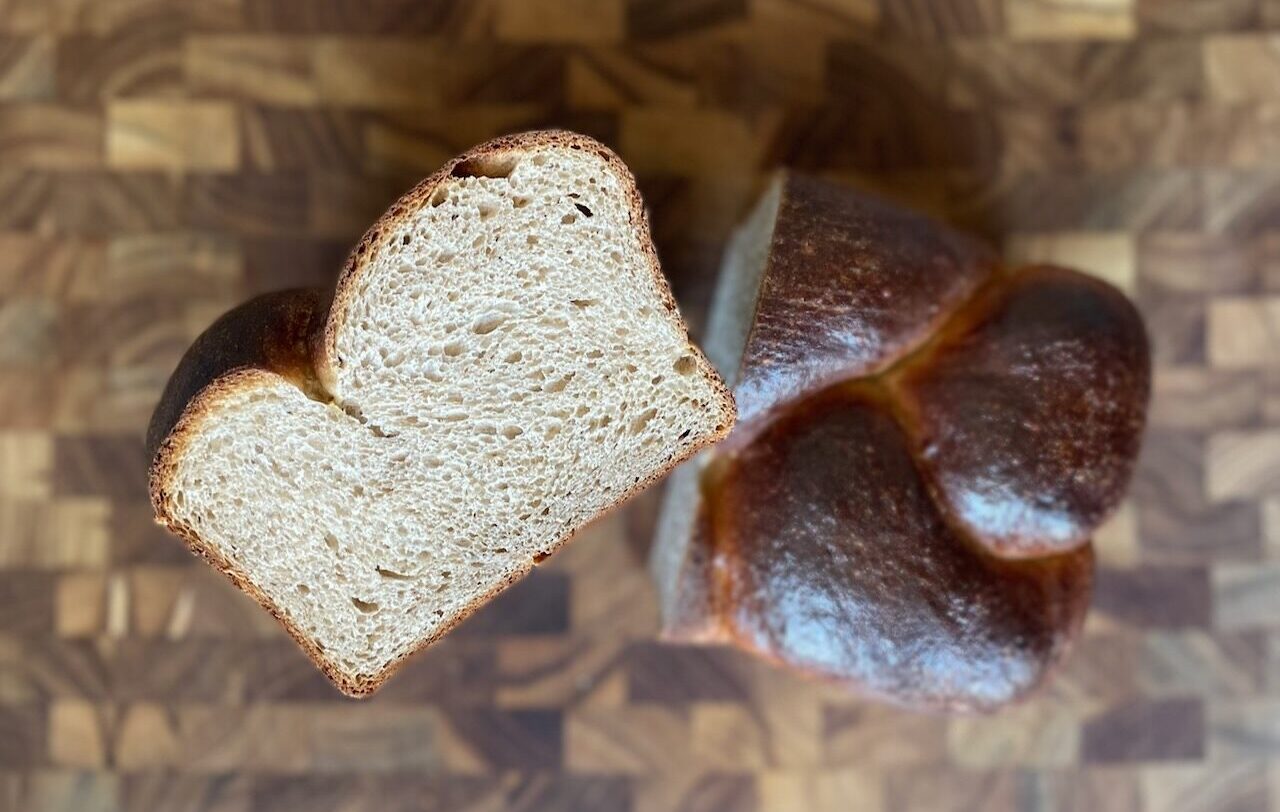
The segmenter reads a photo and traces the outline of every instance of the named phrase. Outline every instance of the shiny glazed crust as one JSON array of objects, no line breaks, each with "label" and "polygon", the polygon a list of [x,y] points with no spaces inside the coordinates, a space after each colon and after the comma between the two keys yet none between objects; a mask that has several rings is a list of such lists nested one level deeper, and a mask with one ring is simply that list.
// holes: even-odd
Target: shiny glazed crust
[{"label": "shiny glazed crust", "polygon": [[1083,624],[1092,584],[1093,558],[1089,537],[1120,501],[1131,476],[1143,431],[1150,386],[1150,354],[1140,315],[1120,292],[1097,279],[1059,268],[1003,269],[985,247],[925,219],[824,181],[793,175],[786,179],[735,389],[742,419],[726,441],[706,455],[680,566],[663,568],[664,637],[675,641],[731,643],[781,664],[906,707],[957,711],[990,710],[1026,695],[1059,663]]},{"label": "shiny glazed crust", "polygon": [[[149,489],[156,520],[187,543],[189,547],[270,612],[344,694],[357,697],[371,695],[410,657],[430,645],[512,583],[524,576],[531,567],[516,572],[486,595],[480,596],[449,625],[423,640],[377,675],[358,682],[342,674],[241,568],[204,541],[170,511],[172,475],[188,440],[228,394],[284,378],[317,400],[329,400],[340,359],[335,354],[336,338],[361,274],[398,229],[450,178],[472,174],[473,169],[549,147],[588,151],[604,159],[624,182],[632,227],[640,236],[647,264],[670,317],[680,325],[699,372],[715,383],[720,402],[714,407],[727,418],[722,431],[685,451],[661,471],[635,485],[615,501],[615,507],[660,480],[670,469],[729,432],[736,416],[733,396],[698,348],[693,344],[657,260],[641,195],[629,170],[617,155],[595,140],[567,131],[536,131],[497,138],[455,158],[402,197],[367,231],[350,255],[332,293],[315,290],[293,290],[259,296],[227,313],[203,333],[184,355],[161,396],[148,427]],[[558,549],[582,528],[575,528],[552,549]]]}]

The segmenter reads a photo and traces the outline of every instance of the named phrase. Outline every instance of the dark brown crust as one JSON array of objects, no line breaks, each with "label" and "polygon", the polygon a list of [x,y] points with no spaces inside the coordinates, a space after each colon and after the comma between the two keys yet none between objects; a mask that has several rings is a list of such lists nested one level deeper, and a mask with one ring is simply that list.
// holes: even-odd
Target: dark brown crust
[{"label": "dark brown crust", "polygon": [[910,416],[909,426],[940,499],[969,536],[1001,556],[1026,558],[1064,552],[1087,542],[1095,527],[1118,506],[1136,463],[1150,391],[1149,346],[1138,311],[1119,291],[1099,279],[1061,268],[1031,267],[1008,276],[985,297],[966,306],[966,322],[900,370],[893,387]]},{"label": "dark brown crust", "polygon": [[841,185],[803,175],[785,174],[769,254],[735,387],[740,424],[728,441],[732,447],[741,447],[768,418],[789,401],[833,383],[878,372],[922,342],[994,273],[998,261],[986,245],[922,217],[866,196],[851,194]]},{"label": "dark brown crust", "polygon": [[[534,567],[533,561],[514,572],[428,638],[423,639],[377,674],[351,676],[340,671],[325,655],[236,564],[205,543],[169,511],[170,481],[188,440],[226,395],[284,378],[314,398],[328,400],[335,380],[334,347],[348,304],[369,261],[394,235],[399,225],[413,215],[449,179],[493,161],[546,148],[585,150],[602,158],[619,177],[627,194],[632,226],[637,232],[658,292],[671,318],[682,328],[689,352],[704,376],[716,385],[723,422],[717,433],[684,449],[662,470],[636,484],[614,502],[615,507],[655,483],[677,465],[729,433],[737,414],[731,393],[691,339],[658,262],[639,190],[631,173],[612,151],[590,138],[565,131],[538,131],[499,138],[481,145],[451,161],[404,196],[372,226],[350,254],[331,297],[316,291],[290,291],[257,298],[231,311],[207,330],[190,348],[175,371],[153,415],[148,433],[150,495],[157,521],[184,540],[189,547],[270,612],[344,694],[355,697],[371,695],[411,656],[426,648]],[[583,528],[576,528],[545,552],[553,553]]]},{"label": "dark brown crust", "polygon": [[[926,221],[822,181],[787,181],[755,314],[739,377],[760,383],[735,388],[743,420],[706,463],[697,521],[663,610],[668,640],[703,642],[685,631],[717,630],[720,638],[783,665],[913,708],[988,710],[1027,695],[1060,662],[1082,625],[1092,584],[1093,558],[1089,537],[1123,497],[1139,448],[1149,393],[1150,353],[1139,313],[1119,291],[1094,278],[1058,268],[1003,269],[985,251]],[[966,486],[984,478],[982,494],[1048,506],[1016,526],[965,509]],[[901,312],[871,313],[883,299],[893,308],[899,294],[906,298]],[[950,669],[931,668],[930,654],[951,661]],[[805,355],[805,336],[812,336],[819,359]],[[921,290],[941,299],[934,308],[916,296]],[[1048,526],[1059,519],[1065,529],[1054,536]]]},{"label": "dark brown crust", "polygon": [[986,711],[1019,698],[1038,685],[1079,628],[1088,604],[1092,554],[1087,546],[1062,555],[1015,561],[996,557],[960,537],[930,493],[914,448],[880,394],[857,387],[829,390],[789,411],[729,462],[713,500],[718,603],[735,644],[769,658],[907,707]]}]

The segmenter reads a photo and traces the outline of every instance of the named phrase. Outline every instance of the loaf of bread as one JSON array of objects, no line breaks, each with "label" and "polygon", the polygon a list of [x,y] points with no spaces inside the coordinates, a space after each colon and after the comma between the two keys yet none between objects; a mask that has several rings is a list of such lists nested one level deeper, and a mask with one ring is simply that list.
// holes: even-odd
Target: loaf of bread
[{"label": "loaf of bread", "polygon": [[736,417],[730,392],[691,340],[659,268],[635,181],[616,155],[591,139],[559,131],[498,138],[448,163],[395,204],[356,246],[332,293],[303,290],[261,296],[225,315],[196,340],[171,378],[149,426],[150,491],[156,518],[273,614],[343,692],[369,694],[409,655],[432,642],[564,543],[574,532],[728,431]]},{"label": "loaf of bread", "polygon": [[1149,392],[1150,360],[1144,327],[1137,311],[1119,291],[1092,277],[1055,267],[1006,268],[982,244],[913,214],[825,181],[791,174],[777,179],[727,249],[704,348],[734,389],[740,422],[727,439],[676,473],[666,495],[651,563],[661,596],[665,637],[675,641],[732,643],[779,663],[907,707],[983,711],[1018,698],[1041,682],[1079,630],[1089,602],[1093,565],[1090,535],[1122,499],[1138,453]]}]

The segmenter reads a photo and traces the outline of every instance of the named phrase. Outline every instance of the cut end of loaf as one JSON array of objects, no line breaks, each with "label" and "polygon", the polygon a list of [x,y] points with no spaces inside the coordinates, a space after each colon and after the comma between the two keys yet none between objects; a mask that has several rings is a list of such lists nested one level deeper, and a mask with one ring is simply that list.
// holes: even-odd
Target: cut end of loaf
[{"label": "cut end of loaf", "polygon": [[691,342],[655,260],[635,182],[615,156],[590,139],[555,132],[500,139],[456,161],[400,201],[367,235],[342,278],[320,345],[316,372],[323,389],[309,393],[269,369],[221,378],[194,399],[159,456],[152,488],[160,518],[276,615],[346,694],[370,694],[405,657],[437,638],[552,552],[580,528],[729,431],[735,418],[732,396]]}]

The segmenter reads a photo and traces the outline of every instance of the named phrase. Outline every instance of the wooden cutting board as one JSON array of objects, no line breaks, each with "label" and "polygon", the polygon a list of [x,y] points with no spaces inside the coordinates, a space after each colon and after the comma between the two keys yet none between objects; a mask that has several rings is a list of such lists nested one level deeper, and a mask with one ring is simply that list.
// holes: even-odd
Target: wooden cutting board
[{"label": "wooden cutting board", "polygon": [[[0,810],[728,810],[1280,810],[1280,0],[1,0],[0,5]],[[331,281],[348,246],[397,195],[452,154],[495,133],[552,125],[575,128],[613,144],[641,177],[664,266],[695,325],[700,320],[724,240],[771,168],[785,163],[873,189],[1001,241],[1010,257],[1080,266],[1128,289],[1147,315],[1157,363],[1151,428],[1130,503],[1096,538],[1101,568],[1087,634],[1063,674],[1039,699],[992,718],[954,719],[904,714],[792,678],[732,653],[657,646],[655,602],[642,565],[657,499],[650,493],[599,525],[363,704],[341,699],[265,615],[149,523],[141,432],[159,391],[185,345],[220,312],[256,291]]]}]

